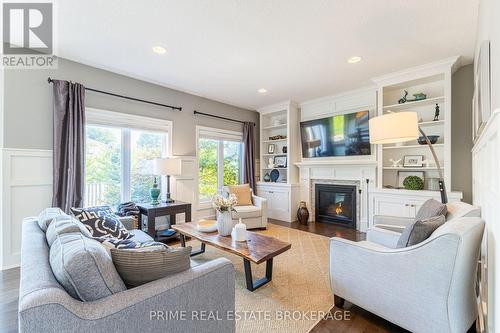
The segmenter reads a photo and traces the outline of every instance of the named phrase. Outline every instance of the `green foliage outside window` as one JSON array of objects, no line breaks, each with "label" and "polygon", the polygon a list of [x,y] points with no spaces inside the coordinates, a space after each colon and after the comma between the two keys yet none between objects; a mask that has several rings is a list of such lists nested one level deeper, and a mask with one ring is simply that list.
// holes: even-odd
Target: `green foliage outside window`
[{"label": "green foliage outside window", "polygon": [[[199,198],[206,199],[210,198],[217,193],[218,188],[224,185],[234,185],[240,183],[241,147],[241,143],[233,141],[221,141],[213,139],[199,138]],[[219,144],[222,144],[223,156],[223,184],[218,184],[218,158]]]}]

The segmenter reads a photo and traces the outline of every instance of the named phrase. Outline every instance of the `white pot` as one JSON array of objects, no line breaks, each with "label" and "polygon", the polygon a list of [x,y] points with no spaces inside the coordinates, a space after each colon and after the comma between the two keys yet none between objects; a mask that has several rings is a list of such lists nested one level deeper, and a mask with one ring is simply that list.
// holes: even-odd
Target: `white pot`
[{"label": "white pot", "polygon": [[233,226],[233,222],[231,214],[231,212],[227,211],[223,212],[219,212],[217,219],[217,227],[218,233],[222,236],[227,236],[231,234]]}]

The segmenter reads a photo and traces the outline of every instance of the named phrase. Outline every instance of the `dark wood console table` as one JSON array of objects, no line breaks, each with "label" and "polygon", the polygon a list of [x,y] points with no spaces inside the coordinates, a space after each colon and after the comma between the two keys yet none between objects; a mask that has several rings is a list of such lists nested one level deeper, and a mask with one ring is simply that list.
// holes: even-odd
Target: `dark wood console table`
[{"label": "dark wood console table", "polygon": [[138,222],[139,229],[143,230],[145,222],[141,219],[144,214],[147,218],[147,233],[157,241],[164,241],[179,236],[175,235],[168,237],[159,237],[156,232],[155,225],[155,221],[156,217],[165,216],[169,216],[171,226],[176,224],[176,215],[183,213],[185,214],[185,222],[191,222],[191,203],[184,202],[176,200],[174,203],[166,203],[162,202],[158,205],[154,205],[147,203],[136,204],[140,212]]}]

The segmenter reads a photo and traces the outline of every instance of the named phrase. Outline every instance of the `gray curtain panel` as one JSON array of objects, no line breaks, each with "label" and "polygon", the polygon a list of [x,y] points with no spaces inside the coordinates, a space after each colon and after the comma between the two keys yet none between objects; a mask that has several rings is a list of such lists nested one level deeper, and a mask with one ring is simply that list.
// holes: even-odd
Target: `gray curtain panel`
[{"label": "gray curtain panel", "polygon": [[255,192],[255,184],[254,177],[255,173],[254,166],[255,155],[254,134],[254,123],[249,122],[245,122],[243,126],[243,136],[244,152],[243,169],[244,183],[248,183]]},{"label": "gray curtain panel", "polygon": [[53,80],[53,87],[54,100],[53,129],[53,191],[52,206],[61,208],[64,212],[69,213],[71,207],[83,207],[84,182],[85,140],[85,87],[81,84],[58,80]]}]

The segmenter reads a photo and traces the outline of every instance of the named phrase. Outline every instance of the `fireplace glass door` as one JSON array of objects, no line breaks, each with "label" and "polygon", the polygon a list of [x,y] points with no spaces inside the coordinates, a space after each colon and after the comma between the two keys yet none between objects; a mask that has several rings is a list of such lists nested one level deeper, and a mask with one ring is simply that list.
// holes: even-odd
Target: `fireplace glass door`
[{"label": "fireplace glass door", "polygon": [[316,198],[315,207],[316,208],[315,215],[316,221],[320,222],[324,222],[337,224],[352,228],[356,228],[356,190],[355,186],[336,185],[326,184],[316,184],[315,189]]}]

